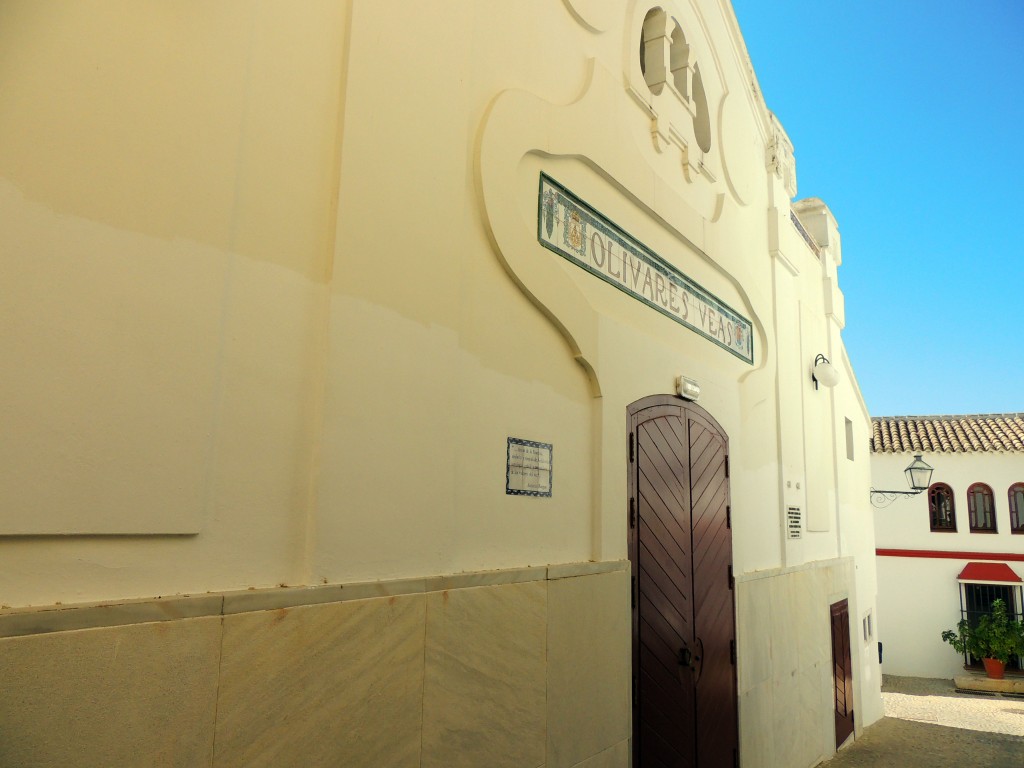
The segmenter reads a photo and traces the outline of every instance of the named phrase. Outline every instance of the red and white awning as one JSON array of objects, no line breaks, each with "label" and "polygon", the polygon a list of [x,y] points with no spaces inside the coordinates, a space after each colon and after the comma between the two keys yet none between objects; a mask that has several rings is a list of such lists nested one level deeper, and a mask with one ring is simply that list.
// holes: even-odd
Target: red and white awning
[{"label": "red and white awning", "polygon": [[957,577],[958,581],[970,583],[1003,584],[1021,584],[1022,580],[1013,569],[1005,563],[999,562],[969,562]]}]

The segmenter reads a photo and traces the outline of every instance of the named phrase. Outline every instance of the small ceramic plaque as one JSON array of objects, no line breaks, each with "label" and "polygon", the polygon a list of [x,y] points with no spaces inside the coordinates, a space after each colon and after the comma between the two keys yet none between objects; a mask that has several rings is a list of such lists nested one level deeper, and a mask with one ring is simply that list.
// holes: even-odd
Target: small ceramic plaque
[{"label": "small ceramic plaque", "polygon": [[545,497],[550,497],[552,493],[553,446],[550,444],[517,438],[507,437],[506,494]]}]

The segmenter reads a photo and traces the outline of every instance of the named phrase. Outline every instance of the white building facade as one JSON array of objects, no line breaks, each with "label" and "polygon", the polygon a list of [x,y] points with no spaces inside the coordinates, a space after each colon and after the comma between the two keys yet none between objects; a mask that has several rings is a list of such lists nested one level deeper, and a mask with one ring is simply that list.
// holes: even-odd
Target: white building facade
[{"label": "white building facade", "polygon": [[907,490],[903,471],[917,453],[934,468],[930,488],[919,495],[890,500],[874,496],[882,507],[875,510],[879,589],[878,635],[883,645],[883,671],[888,674],[940,678],[962,674],[966,660],[940,639],[942,630],[954,629],[962,616],[973,618],[988,611],[993,600],[1001,597],[1020,619],[1024,562],[1024,414],[1015,413],[955,416],[874,417],[873,422],[872,486],[885,490]]},{"label": "white building facade", "polygon": [[[729,0],[661,3],[537,0],[517,4],[352,2],[188,4],[110,0],[85,6],[19,2],[0,5],[0,88],[8,105],[0,120],[0,257],[4,265],[0,393],[0,687],[0,763],[135,765],[142,753],[160,765],[512,766],[557,768],[654,765],[665,753],[706,766],[809,768],[881,716],[880,673],[871,621],[876,602],[867,413],[840,335],[845,322],[838,224],[822,200],[797,201],[793,146],[763,100]],[[820,387],[810,372],[820,355],[839,378]]]}]

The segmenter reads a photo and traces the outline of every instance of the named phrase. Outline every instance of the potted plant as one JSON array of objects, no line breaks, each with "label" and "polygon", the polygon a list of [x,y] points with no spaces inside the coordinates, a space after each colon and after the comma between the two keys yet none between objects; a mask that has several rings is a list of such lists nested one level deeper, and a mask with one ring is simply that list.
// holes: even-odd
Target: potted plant
[{"label": "potted plant", "polygon": [[1001,599],[996,599],[992,605],[990,614],[981,616],[976,625],[971,626],[966,618],[958,622],[956,631],[948,630],[942,632],[942,639],[952,645],[959,654],[968,653],[973,657],[982,659],[987,675],[994,679],[1003,679],[1005,666],[1011,655],[1024,656],[1024,626],[1015,620],[1008,614],[1005,602]]}]

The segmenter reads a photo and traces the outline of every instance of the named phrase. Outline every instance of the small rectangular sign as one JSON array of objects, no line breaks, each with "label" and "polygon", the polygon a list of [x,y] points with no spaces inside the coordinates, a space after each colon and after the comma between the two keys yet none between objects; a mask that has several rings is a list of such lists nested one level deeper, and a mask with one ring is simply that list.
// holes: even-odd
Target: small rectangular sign
[{"label": "small rectangular sign", "polygon": [[552,497],[553,446],[550,444],[510,437],[507,437],[506,495],[522,495],[544,497]]},{"label": "small rectangular sign", "polygon": [[552,179],[542,173],[540,179],[538,222],[538,240],[542,245],[749,363],[753,364],[752,323]]}]

